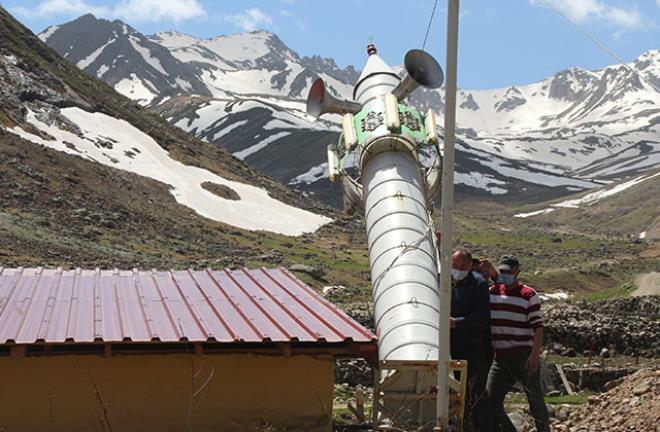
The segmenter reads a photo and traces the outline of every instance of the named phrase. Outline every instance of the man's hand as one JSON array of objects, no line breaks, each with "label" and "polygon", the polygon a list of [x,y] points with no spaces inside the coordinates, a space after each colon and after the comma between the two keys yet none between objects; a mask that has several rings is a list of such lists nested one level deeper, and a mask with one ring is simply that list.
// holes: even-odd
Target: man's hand
[{"label": "man's hand", "polygon": [[496,281],[498,276],[498,273],[495,267],[490,261],[486,259],[482,259],[479,263],[479,271],[482,275],[484,274],[488,274],[491,280]]},{"label": "man's hand", "polygon": [[528,358],[526,362],[526,370],[529,376],[533,375],[539,369],[540,365],[540,357],[538,354],[532,353]]}]

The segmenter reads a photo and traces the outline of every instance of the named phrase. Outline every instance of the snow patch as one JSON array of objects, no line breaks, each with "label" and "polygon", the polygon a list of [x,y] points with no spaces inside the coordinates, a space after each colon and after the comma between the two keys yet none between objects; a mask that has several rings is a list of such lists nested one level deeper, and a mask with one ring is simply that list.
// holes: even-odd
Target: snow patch
[{"label": "snow patch", "polygon": [[77,62],[76,65],[79,68],[84,70],[88,66],[95,61],[97,57],[101,54],[104,49],[116,40],[115,38],[111,38],[111,39],[101,46],[94,51],[85,58]]},{"label": "snow patch", "polygon": [[[279,132],[264,139],[258,143],[243,150],[232,154],[242,161],[250,155],[255,153],[261,150],[271,143],[283,137],[290,135],[290,132]],[[225,130],[222,130],[223,134],[226,134]],[[234,124],[229,127],[233,128]],[[242,122],[248,122],[246,120]],[[217,136],[214,138],[217,139]]]},{"label": "snow patch", "polygon": [[123,79],[117,83],[114,87],[118,92],[136,101],[142,105],[148,105],[156,96],[153,84],[149,83],[151,88],[147,87],[144,82],[133,73],[130,74],[130,79]]},{"label": "snow patch", "polygon": [[506,183],[502,181],[478,172],[463,173],[457,172],[455,175],[455,184],[462,184],[480,189],[485,190],[495,195],[502,194],[506,194],[508,190],[492,185],[502,184]]},{"label": "snow patch", "polygon": [[50,26],[38,35],[39,39],[43,41],[43,42],[47,42],[47,41],[60,27],[56,25],[52,25],[54,26]]},{"label": "snow patch", "polygon": [[185,91],[189,92],[193,90],[193,86],[190,83],[190,82],[179,77],[176,77],[175,80],[179,87]]},{"label": "snow patch", "polygon": [[[82,137],[40,121],[33,112],[28,111],[27,121],[56,140],[46,140],[17,126],[9,131],[25,139],[53,149],[82,157],[108,166],[151,178],[171,186],[170,191],[177,202],[190,208],[202,216],[247,230],[264,230],[289,235],[300,235],[306,232],[312,232],[332,219],[284,204],[270,197],[266,190],[253,186],[225,179],[205,169],[186,165],[173,159],[155,140],[129,123],[101,113],[92,113],[76,108],[61,109],[61,114],[77,126],[82,131]],[[201,187],[205,181],[227,186],[239,194],[240,200],[236,201],[223,199]],[[111,149],[97,145],[101,141],[114,143]],[[127,156],[124,152],[131,152],[132,156]],[[134,148],[140,152],[135,155]]]},{"label": "snow patch", "polygon": [[582,205],[591,205],[603,199],[617,194],[627,189],[645,181],[651,179],[660,175],[660,172],[650,175],[644,175],[619,184],[609,189],[602,189],[588,194],[580,198],[563,201],[552,205],[553,207],[568,208],[578,208]]},{"label": "snow patch", "polygon": [[545,209],[544,209],[527,213],[523,213],[515,214],[514,217],[521,218],[526,218],[544,214],[547,214],[552,212],[556,209],[551,208],[547,208]]},{"label": "snow patch", "polygon": [[328,169],[328,164],[329,163],[325,162],[321,164],[313,167],[306,172],[296,177],[289,181],[288,185],[295,185],[303,183],[310,184],[315,182],[325,177]]},{"label": "snow patch", "polygon": [[242,120],[232,124],[224,128],[220,131],[214,135],[213,139],[214,141],[223,136],[227,134],[233,130],[248,123],[248,122],[247,118],[246,120]]},{"label": "snow patch", "polygon": [[[548,208],[528,213],[522,213],[514,215],[514,217],[525,218],[549,213],[553,211],[557,208],[578,208],[582,205],[591,205],[605,198],[610,197],[645,181],[660,176],[660,172],[650,175],[644,175],[622,183],[620,183],[608,189],[604,188],[590,193],[580,198],[568,200],[553,204]],[[640,239],[642,235],[647,236],[645,232],[640,235]]]},{"label": "snow patch", "polygon": [[143,58],[148,64],[161,73],[165,75],[169,75],[168,74],[160,62],[159,59],[151,55],[151,51],[147,48],[139,44],[139,40],[131,35],[129,38],[130,42],[133,47]]},{"label": "snow patch", "polygon": [[102,78],[109,70],[110,68],[106,65],[105,64],[100,66],[96,73],[96,75],[98,78]]}]

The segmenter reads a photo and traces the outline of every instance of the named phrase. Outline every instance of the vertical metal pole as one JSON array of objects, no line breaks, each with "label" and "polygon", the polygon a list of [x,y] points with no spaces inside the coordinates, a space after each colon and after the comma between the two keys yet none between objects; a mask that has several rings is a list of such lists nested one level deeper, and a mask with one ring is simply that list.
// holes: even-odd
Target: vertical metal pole
[{"label": "vertical metal pole", "polygon": [[452,230],[452,210],[454,198],[454,150],[456,106],[458,30],[460,0],[448,0],[445,99],[445,113],[444,128],[445,132],[443,165],[442,170],[441,215],[441,266],[440,291],[439,337],[437,379],[436,431],[446,432],[448,428],[448,402],[448,380],[449,376],[448,363],[450,355],[450,329],[449,325],[451,296],[451,256],[453,235]]}]

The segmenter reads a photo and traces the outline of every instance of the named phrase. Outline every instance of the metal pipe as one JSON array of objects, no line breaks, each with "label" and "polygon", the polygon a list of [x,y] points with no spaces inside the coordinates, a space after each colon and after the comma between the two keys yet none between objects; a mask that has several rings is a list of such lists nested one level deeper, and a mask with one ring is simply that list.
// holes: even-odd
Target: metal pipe
[{"label": "metal pipe", "polygon": [[365,166],[362,175],[364,191],[365,214],[373,290],[375,323],[379,340],[379,360],[435,360],[437,353],[438,298],[437,293],[437,272],[432,233],[429,232],[429,215],[426,206],[426,195],[425,184],[418,163],[411,154],[400,151],[385,151],[372,157]]},{"label": "metal pipe", "polygon": [[448,381],[449,375],[448,364],[450,352],[450,329],[449,325],[451,296],[451,255],[453,234],[452,229],[452,209],[454,198],[454,151],[456,108],[458,32],[460,0],[448,0],[446,66],[445,109],[445,118],[444,122],[445,132],[442,178],[441,219],[441,260],[439,329],[438,352],[436,426],[434,430],[446,432],[448,428]]}]

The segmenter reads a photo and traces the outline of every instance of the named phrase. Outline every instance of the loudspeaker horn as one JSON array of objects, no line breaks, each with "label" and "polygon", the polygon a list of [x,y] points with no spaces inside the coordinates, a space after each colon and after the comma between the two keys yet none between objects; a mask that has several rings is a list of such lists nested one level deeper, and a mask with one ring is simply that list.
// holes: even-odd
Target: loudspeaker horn
[{"label": "loudspeaker horn", "polygon": [[399,100],[404,99],[412,93],[417,87],[421,86],[432,89],[440,87],[444,80],[444,75],[441,67],[435,59],[431,55],[420,49],[413,49],[406,53],[404,64],[407,74],[399,84],[392,92]]},{"label": "loudspeaker horn", "polygon": [[349,113],[354,114],[359,112],[363,108],[359,103],[338,99],[328,93],[323,79],[319,78],[315,80],[310,89],[307,100],[307,113],[315,118],[317,118],[326,113],[331,113],[344,114]]}]

